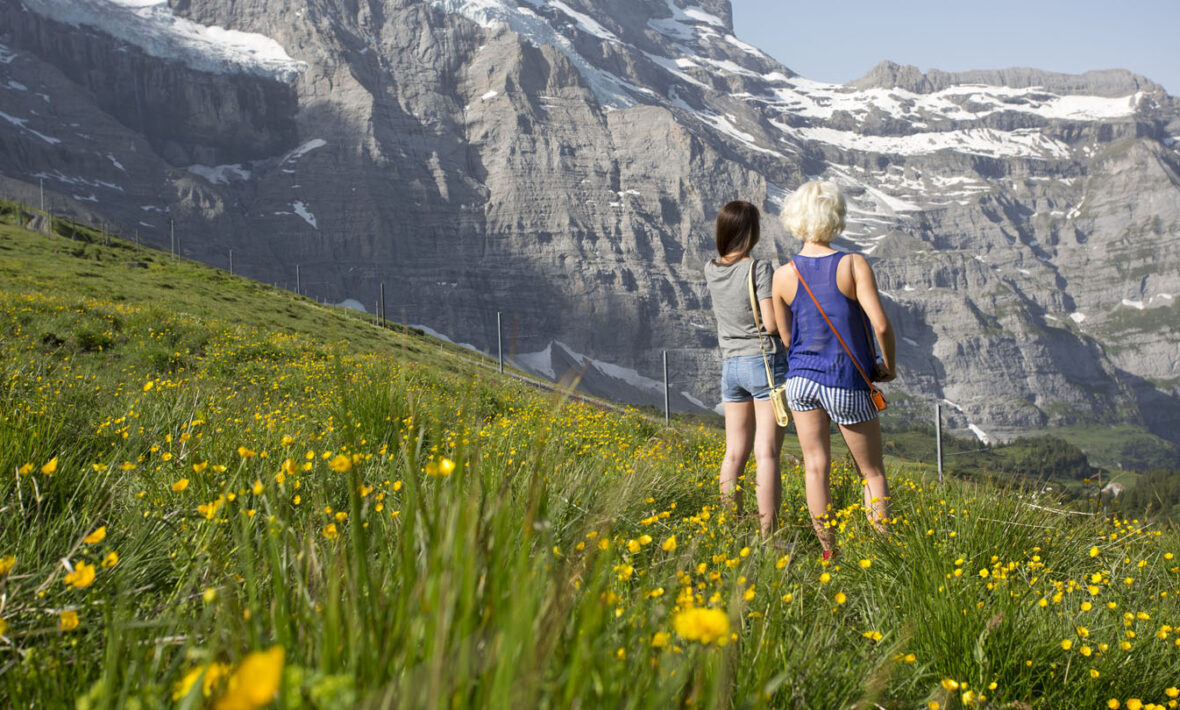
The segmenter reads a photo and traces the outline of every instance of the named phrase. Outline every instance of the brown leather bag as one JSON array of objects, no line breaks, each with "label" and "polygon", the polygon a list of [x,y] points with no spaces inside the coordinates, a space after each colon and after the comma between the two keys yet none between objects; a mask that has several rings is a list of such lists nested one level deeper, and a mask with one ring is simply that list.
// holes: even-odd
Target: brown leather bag
[{"label": "brown leather bag", "polygon": [[[881,390],[877,388],[863,369],[820,305],[814,294],[793,261],[791,265],[801,283],[813,301],[817,309],[829,326],[864,380],[869,387],[871,399],[877,411],[884,411],[887,407],[887,402]],[[865,322],[866,334],[871,345],[871,335]]]}]

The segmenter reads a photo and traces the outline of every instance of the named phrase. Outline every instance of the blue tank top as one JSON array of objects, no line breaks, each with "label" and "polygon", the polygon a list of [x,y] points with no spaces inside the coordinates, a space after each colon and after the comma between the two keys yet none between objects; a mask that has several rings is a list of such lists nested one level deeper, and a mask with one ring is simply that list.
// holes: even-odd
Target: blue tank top
[{"label": "blue tank top", "polygon": [[[790,376],[800,376],[826,386],[865,390],[870,389],[800,282],[791,306],[792,322],[788,359]],[[867,374],[871,372],[874,361],[873,347],[868,338],[866,317],[858,302],[845,296],[837,286],[837,268],[845,253],[836,252],[822,257],[795,256],[794,263],[825,312]]]}]

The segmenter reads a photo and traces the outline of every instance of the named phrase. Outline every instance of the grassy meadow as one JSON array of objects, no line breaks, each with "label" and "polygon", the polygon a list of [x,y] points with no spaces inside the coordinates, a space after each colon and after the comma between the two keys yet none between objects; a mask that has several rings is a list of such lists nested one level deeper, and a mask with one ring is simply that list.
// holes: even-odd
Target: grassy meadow
[{"label": "grassy meadow", "polygon": [[109,246],[23,231],[9,216],[0,233],[0,706],[33,708],[576,708],[1126,708],[1177,707],[1180,689],[1180,537],[1174,529],[1062,507],[1025,491],[951,481],[939,486],[922,465],[890,461],[894,514],[887,537],[874,534],[863,517],[857,472],[843,459],[833,469],[840,555],[826,564],[810,530],[798,466],[784,466],[783,530],[776,545],[757,541],[757,519],[722,508],[715,493],[723,443],[719,430],[683,423],[668,427],[635,411],[620,414],[546,394],[456,359],[451,348],[220,271],[115,241]]}]

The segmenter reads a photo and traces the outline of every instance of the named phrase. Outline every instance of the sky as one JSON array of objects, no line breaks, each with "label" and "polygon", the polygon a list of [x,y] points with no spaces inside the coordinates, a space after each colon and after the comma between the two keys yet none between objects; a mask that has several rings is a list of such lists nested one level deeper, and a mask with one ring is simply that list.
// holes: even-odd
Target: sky
[{"label": "sky", "polygon": [[1174,95],[1180,95],[1180,0],[917,0],[846,0],[836,3],[819,0],[732,0],[736,36],[762,50],[808,80],[842,83],[861,77],[883,59],[916,66],[923,71],[935,68],[946,71],[1027,67],[1078,74],[1093,69],[1123,68],[1149,78]]}]

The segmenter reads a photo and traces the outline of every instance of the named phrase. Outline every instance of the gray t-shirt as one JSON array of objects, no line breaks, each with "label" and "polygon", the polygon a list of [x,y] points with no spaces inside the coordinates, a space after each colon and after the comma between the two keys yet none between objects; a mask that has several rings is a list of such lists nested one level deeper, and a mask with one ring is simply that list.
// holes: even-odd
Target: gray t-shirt
[{"label": "gray t-shirt", "polygon": [[[719,344],[723,358],[753,355],[759,355],[761,351],[749,298],[748,283],[750,269],[755,268],[754,276],[756,297],[758,301],[771,298],[773,269],[768,261],[745,259],[727,266],[718,264],[711,260],[705,264],[704,271],[717,323]],[[778,336],[769,336],[762,332],[762,344],[768,355],[785,351]]]}]

